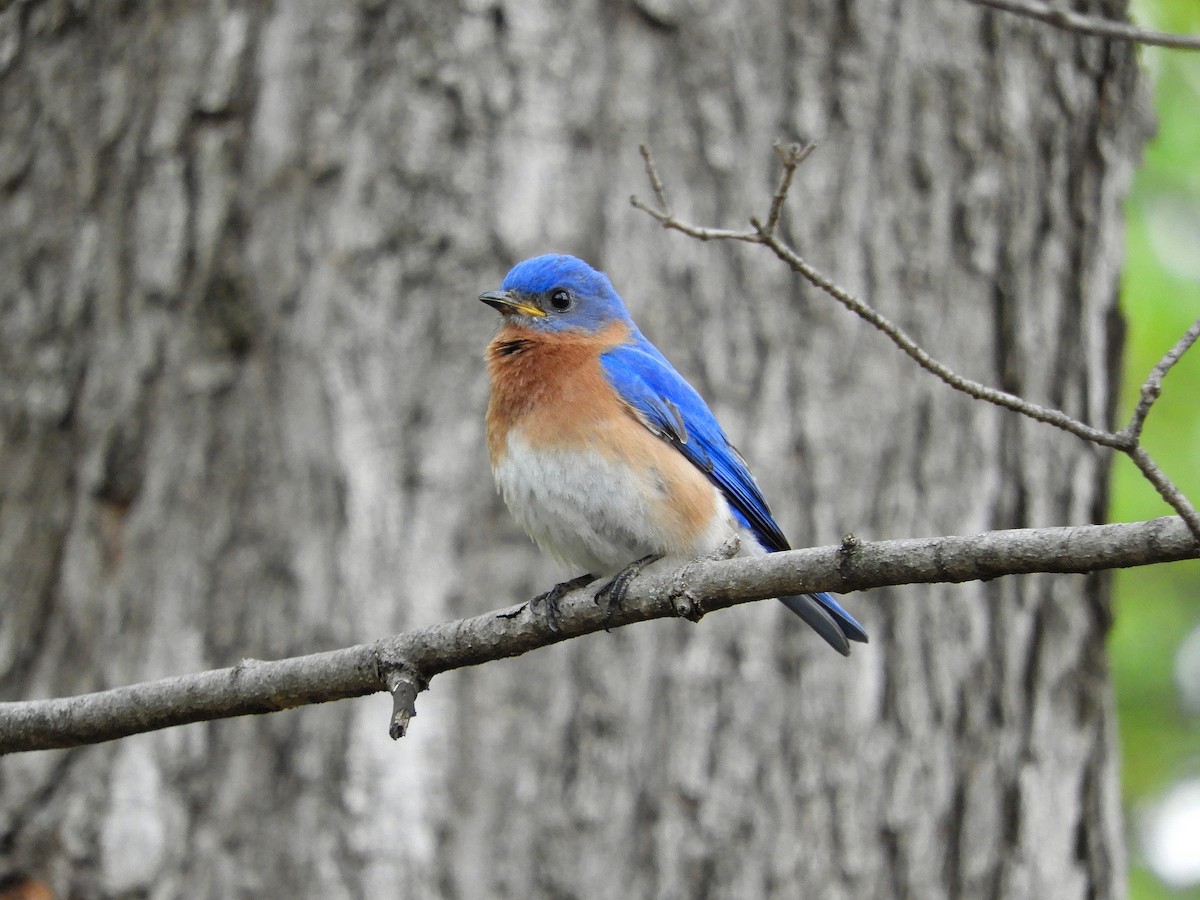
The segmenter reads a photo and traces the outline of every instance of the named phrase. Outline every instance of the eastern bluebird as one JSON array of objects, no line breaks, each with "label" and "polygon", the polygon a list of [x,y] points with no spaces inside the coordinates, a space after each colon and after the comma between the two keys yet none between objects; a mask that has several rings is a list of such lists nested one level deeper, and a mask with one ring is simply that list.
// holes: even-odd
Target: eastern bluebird
[{"label": "eastern bluebird", "polygon": [[[523,261],[509,271],[499,291],[486,292],[478,298],[502,313],[503,323],[485,353],[492,390],[485,424],[494,479],[515,519],[542,549],[589,573],[546,593],[553,604],[569,588],[612,574],[615,585],[633,561],[663,557],[682,561],[716,553],[736,534],[742,556],[790,549],[744,460],[729,441],[707,404],[636,326],[608,277],[572,255],[545,255]],[[829,593],[818,593],[779,598],[839,652],[849,655],[849,641],[867,642],[866,632]]]}]

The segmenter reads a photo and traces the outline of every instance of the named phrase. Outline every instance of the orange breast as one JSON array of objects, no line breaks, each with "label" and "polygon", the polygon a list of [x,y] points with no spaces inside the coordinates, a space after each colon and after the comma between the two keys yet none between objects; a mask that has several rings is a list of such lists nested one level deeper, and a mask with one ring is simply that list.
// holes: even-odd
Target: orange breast
[{"label": "orange breast", "polygon": [[[493,469],[509,451],[509,434],[517,433],[526,452],[585,450],[622,465],[614,471],[626,471],[637,481],[662,547],[688,557],[712,550],[716,547],[695,548],[696,541],[713,529],[714,517],[729,518],[718,491],[708,478],[676,449],[650,431],[610,385],[600,364],[600,355],[630,338],[628,327],[618,322],[593,335],[567,333],[547,335],[507,323],[488,347],[487,362],[493,388],[487,415],[487,437]],[[722,533],[733,528],[732,521],[721,527]]]},{"label": "orange breast", "polygon": [[601,354],[629,339],[629,329],[624,323],[615,322],[596,334],[572,333],[546,334],[506,323],[487,349],[486,358],[492,389],[487,415],[488,448],[494,464],[502,452],[509,431],[517,427],[531,445],[584,446],[593,444],[598,423],[628,417],[632,415],[605,378],[600,362]]}]

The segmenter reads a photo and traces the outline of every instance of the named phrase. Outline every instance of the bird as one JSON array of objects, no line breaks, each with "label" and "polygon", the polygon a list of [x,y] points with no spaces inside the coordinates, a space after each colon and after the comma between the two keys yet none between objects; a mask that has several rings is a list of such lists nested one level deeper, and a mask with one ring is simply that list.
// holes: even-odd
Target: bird
[{"label": "bird", "polygon": [[[501,313],[501,325],[484,353],[491,389],[486,416],[486,438],[494,481],[513,517],[542,550],[586,572],[539,596],[552,610],[566,592],[606,576],[619,600],[629,578],[650,561],[661,558],[683,561],[717,555],[737,537],[738,555],[757,555],[791,549],[746,463],[700,395],[640,331],[608,276],[574,255],[549,254],[528,258],[510,269],[498,290],[483,292],[478,299]],[[838,652],[849,656],[851,642],[868,642],[864,628],[827,592],[778,598]]]}]

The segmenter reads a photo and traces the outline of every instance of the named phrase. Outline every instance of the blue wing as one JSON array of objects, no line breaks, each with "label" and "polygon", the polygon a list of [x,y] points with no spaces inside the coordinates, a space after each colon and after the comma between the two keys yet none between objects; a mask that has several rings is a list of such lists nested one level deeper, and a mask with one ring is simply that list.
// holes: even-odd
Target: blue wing
[{"label": "blue wing", "polygon": [[[704,400],[645,337],[635,330],[631,342],[619,345],[601,355],[601,364],[608,380],[652,432],[673,445],[720,489],[740,523],[749,529],[764,548],[772,552],[790,549],[789,543],[774,519],[759,487],[739,452],[733,447]],[[830,594],[820,593],[781,598],[784,604],[818,632],[829,643],[842,654],[849,654],[848,640],[867,642],[865,630]]]},{"label": "blue wing", "polygon": [[773,518],[759,487],[738,451],[731,444],[704,400],[643,335],[635,333],[634,342],[619,345],[601,356],[601,363],[608,379],[622,398],[634,408],[650,430],[673,445],[722,491],[740,522],[752,532],[765,549],[772,551],[788,550],[790,545]]}]

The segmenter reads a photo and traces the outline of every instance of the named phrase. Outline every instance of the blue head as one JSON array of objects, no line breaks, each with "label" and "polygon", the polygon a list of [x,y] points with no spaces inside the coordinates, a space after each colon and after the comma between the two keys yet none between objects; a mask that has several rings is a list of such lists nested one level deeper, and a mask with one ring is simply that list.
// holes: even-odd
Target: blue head
[{"label": "blue head", "polygon": [[557,332],[572,330],[595,333],[614,321],[624,321],[632,327],[632,319],[607,276],[576,257],[558,254],[548,254],[525,260],[512,268],[504,279],[500,291],[485,292],[479,299],[496,309],[508,320],[518,322],[521,326],[542,331]]}]

